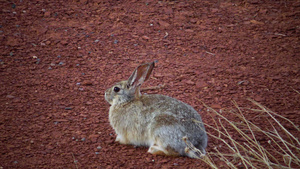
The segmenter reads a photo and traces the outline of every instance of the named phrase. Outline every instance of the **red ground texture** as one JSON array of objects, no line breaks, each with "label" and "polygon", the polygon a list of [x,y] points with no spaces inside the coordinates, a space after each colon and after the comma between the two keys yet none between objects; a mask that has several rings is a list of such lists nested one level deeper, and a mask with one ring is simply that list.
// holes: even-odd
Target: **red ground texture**
[{"label": "red ground texture", "polygon": [[[236,1],[232,0],[159,1],[149,0],[114,1],[102,0],[58,1],[43,0],[35,1],[19,0],[5,1],[1,0],[0,37],[0,168],[182,168],[210,168],[200,160],[183,157],[176,157],[157,156],[147,153],[147,148],[124,145],[114,142],[116,136],[108,121],[109,104],[104,100],[104,91],[118,81],[127,79],[136,66],[142,63],[158,60],[152,76],[145,84],[143,88],[159,86],[159,88],[145,91],[149,93],[159,93],[179,99],[193,106],[201,115],[205,123],[212,124],[213,120],[206,110],[203,103],[217,110],[228,110],[234,108],[232,100],[242,107],[254,107],[246,98],[253,99],[277,113],[289,119],[297,125],[300,125],[300,40],[300,3],[296,0],[283,0],[279,1],[255,0]],[[250,113],[243,114],[258,124],[264,125],[266,119],[262,116],[256,118]],[[209,138],[207,150],[209,153],[219,143]],[[216,164],[221,166],[222,162],[214,158]],[[298,137],[298,131],[290,131]],[[231,130],[233,138],[238,136]]]}]

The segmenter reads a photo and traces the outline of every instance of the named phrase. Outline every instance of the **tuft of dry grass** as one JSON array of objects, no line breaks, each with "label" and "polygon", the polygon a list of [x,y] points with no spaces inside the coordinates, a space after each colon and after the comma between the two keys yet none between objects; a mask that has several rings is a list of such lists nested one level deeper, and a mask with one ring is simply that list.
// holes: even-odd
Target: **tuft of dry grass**
[{"label": "tuft of dry grass", "polygon": [[[229,116],[225,117],[224,112],[219,112],[204,104],[208,112],[214,121],[214,124],[205,124],[209,138],[209,146],[213,147],[212,151],[208,152],[206,156],[199,158],[213,168],[278,168],[282,169],[289,168],[300,168],[300,143],[297,137],[291,133],[292,131],[295,133],[299,133],[299,126],[297,126],[290,120],[270,110],[253,100],[249,99],[257,109],[249,108],[240,108],[234,101],[235,109],[226,113],[234,120],[229,120]],[[260,118],[264,120],[265,123],[255,124],[255,118],[251,120],[247,119],[244,114],[248,113],[252,115],[252,116],[258,114],[256,118]],[[187,144],[188,148],[192,150],[197,154],[201,154],[202,153],[191,144]],[[218,161],[223,161],[217,165],[214,161]],[[201,123],[198,121],[194,120],[195,123]],[[218,118],[214,120],[213,116]],[[289,130],[284,126],[288,126]]]}]

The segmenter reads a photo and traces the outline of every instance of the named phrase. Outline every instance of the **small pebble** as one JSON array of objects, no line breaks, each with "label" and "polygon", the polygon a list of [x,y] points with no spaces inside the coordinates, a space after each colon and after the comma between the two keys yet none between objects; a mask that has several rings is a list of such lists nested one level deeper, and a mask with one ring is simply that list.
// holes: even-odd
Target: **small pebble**
[{"label": "small pebble", "polygon": [[36,63],[37,64],[41,63],[40,62],[40,59],[38,57]]},{"label": "small pebble", "polygon": [[100,149],[103,147],[99,146],[96,148],[100,150]]},{"label": "small pebble", "polygon": [[55,126],[56,125],[60,122],[55,121],[57,122],[54,122]]},{"label": "small pebble", "polygon": [[244,81],[240,81],[236,84],[241,85],[243,82],[244,84]]},{"label": "small pebble", "polygon": [[94,41],[96,42],[96,43],[100,41],[98,39]]},{"label": "small pebble", "polygon": [[75,137],[73,135],[72,140],[75,140]]},{"label": "small pebble", "polygon": [[86,139],[87,138],[82,138],[81,141],[85,141]]},{"label": "small pebble", "polygon": [[16,97],[12,95],[7,95],[6,97],[12,99]]},{"label": "small pebble", "polygon": [[95,152],[96,155],[101,154],[99,152]]},{"label": "small pebble", "polygon": [[76,64],[76,66],[80,66],[80,64]]},{"label": "small pebble", "polygon": [[61,58],[61,55],[59,55],[56,57]]},{"label": "small pebble", "polygon": [[76,85],[80,85],[82,83],[77,82],[79,83],[76,83]]},{"label": "small pebble", "polygon": [[65,107],[65,110],[72,110],[72,107]]},{"label": "small pebble", "polygon": [[60,63],[59,61],[59,65],[63,65],[65,63],[61,61]]},{"label": "small pebble", "polygon": [[10,56],[13,56],[15,54],[12,52],[10,52]]},{"label": "small pebble", "polygon": [[12,162],[15,164],[16,164],[19,162],[17,161]]},{"label": "small pebble", "polygon": [[52,67],[48,67],[49,70],[52,70]]},{"label": "small pebble", "polygon": [[114,44],[117,44],[118,42],[118,40],[114,40]]}]

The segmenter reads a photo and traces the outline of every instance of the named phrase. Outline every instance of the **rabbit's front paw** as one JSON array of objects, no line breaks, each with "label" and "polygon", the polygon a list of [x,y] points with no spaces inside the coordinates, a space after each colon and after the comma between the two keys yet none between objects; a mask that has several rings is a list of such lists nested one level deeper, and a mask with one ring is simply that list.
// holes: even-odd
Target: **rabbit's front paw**
[{"label": "rabbit's front paw", "polygon": [[128,144],[127,138],[126,140],[122,135],[119,135],[117,136],[115,141],[120,143],[121,144]]}]

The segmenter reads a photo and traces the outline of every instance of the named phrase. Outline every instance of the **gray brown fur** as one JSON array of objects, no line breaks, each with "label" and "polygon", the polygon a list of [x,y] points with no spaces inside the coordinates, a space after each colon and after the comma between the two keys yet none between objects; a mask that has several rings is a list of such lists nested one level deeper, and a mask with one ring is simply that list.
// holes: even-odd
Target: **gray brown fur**
[{"label": "gray brown fur", "polygon": [[[116,141],[120,142],[122,144],[130,144],[138,146],[146,146],[150,147],[148,152],[154,154],[159,154],[176,156],[181,155],[193,158],[197,157],[194,152],[189,150],[183,140],[184,136],[197,148],[204,154],[207,143],[207,135],[201,118],[197,111],[187,104],[173,98],[167,96],[155,94],[153,95],[141,95],[139,89],[141,84],[148,79],[154,67],[154,62],[151,63],[143,64],[136,68],[136,69],[127,81],[122,81],[116,84],[112,87],[106,90],[105,94],[105,98],[111,105],[109,112],[109,119],[110,123],[117,135]],[[118,91],[114,91],[115,86],[116,87],[121,90]],[[194,120],[201,122],[197,125]]]}]

